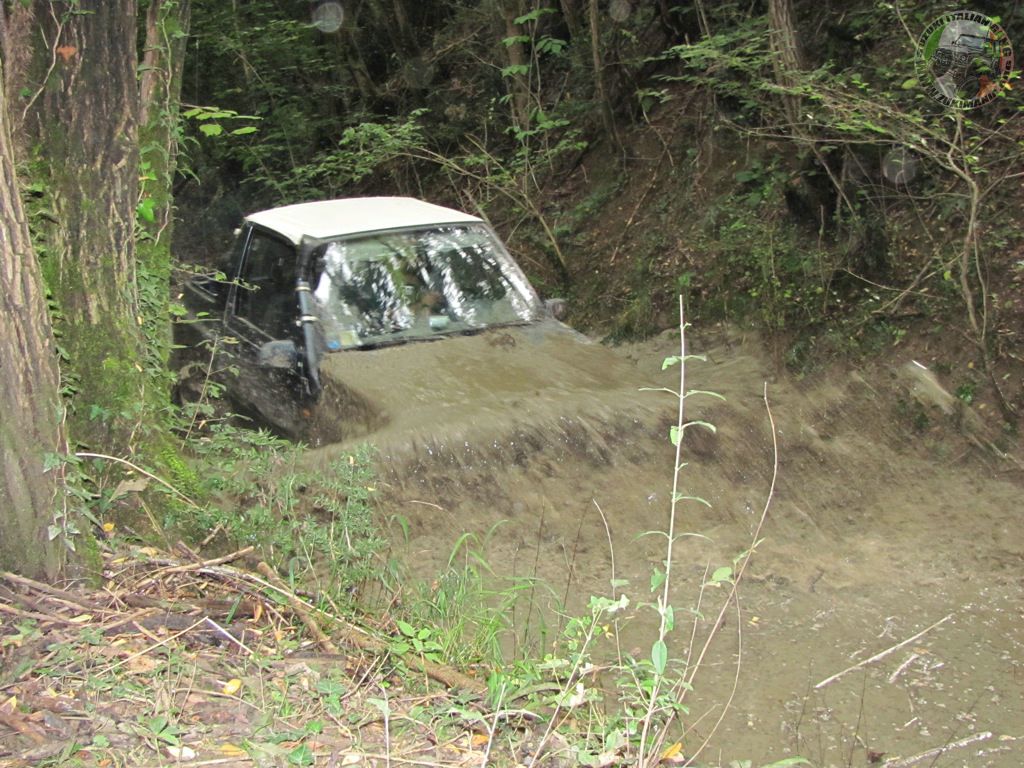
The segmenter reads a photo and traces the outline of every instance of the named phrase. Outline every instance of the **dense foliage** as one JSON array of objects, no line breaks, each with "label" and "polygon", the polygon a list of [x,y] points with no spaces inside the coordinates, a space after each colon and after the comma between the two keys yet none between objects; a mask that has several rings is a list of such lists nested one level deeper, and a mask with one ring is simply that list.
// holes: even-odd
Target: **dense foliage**
[{"label": "dense foliage", "polygon": [[[860,3],[824,10],[812,3],[765,3],[524,3],[506,0],[420,4],[367,2],[344,6],[344,24],[334,32],[318,29],[315,13],[327,4],[262,0],[238,8],[218,3],[197,4],[186,81],[186,101],[222,109],[220,124],[197,112],[190,161],[199,183],[186,188],[184,203],[212,211],[211,232],[245,211],[285,201],[371,192],[421,194],[483,212],[500,227],[543,290],[573,296],[576,321],[623,335],[645,334],[671,323],[672,297],[681,290],[698,316],[746,318],[774,331],[809,333],[791,352],[797,366],[810,349],[842,346],[837,323],[854,322],[841,336],[892,327],[903,314],[963,313],[969,335],[985,350],[1021,310],[989,295],[990,272],[1016,268],[997,254],[1020,237],[1008,222],[1016,200],[1015,170],[1021,149],[1019,99],[1009,86],[984,108],[958,112],[930,99],[916,69],[920,35],[948,6]],[[1024,36],[1019,18],[1001,19],[1011,41]],[[787,69],[778,41],[788,35],[793,55]],[[892,181],[892,163],[914,169]],[[982,2],[969,9],[997,15]]]}]

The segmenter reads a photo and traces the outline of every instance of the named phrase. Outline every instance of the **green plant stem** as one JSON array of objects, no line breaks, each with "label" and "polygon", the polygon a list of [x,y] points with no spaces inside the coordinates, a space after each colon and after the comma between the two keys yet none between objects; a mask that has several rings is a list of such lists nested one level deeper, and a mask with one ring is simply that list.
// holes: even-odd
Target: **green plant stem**
[{"label": "green plant stem", "polygon": [[171,484],[154,474],[125,459],[109,455],[89,452],[76,452],[74,455],[78,458],[92,458],[116,462],[127,466],[152,480],[157,482],[165,487],[190,505],[196,508],[200,508],[198,504]]},{"label": "green plant stem", "polygon": [[[767,382],[763,389],[763,400],[771,431],[773,464],[771,480],[759,520],[751,539],[751,545],[744,554],[734,577],[731,588],[714,622],[712,630],[702,647],[691,673],[683,678],[674,690],[674,695],[681,699],[691,688],[705,656],[722,623],[729,606],[735,599],[737,603],[737,632],[741,631],[741,624],[739,620],[738,589],[761,536],[774,495],[778,477],[779,461],[778,440],[776,427],[769,400]],[[738,684],[739,665],[742,660],[741,656],[737,662],[737,673],[731,693],[717,721],[704,741],[690,758],[695,759],[707,745],[728,711]],[[665,734],[669,723],[661,731]],[[740,634],[740,648],[742,648],[742,638]]]},{"label": "green plant stem", "polygon": [[[679,482],[681,465],[684,422],[686,351],[685,319],[683,298],[680,294],[678,298],[679,311],[680,347],[678,406],[676,425],[678,432],[675,448],[673,478],[668,529],[668,540],[666,545],[665,576],[658,608],[660,616],[658,640],[663,643],[668,632],[667,620],[671,583],[673,551],[679,495]],[[646,765],[647,745],[656,704],[664,676],[661,672],[656,671],[653,685],[649,695],[648,706],[644,719],[639,748],[639,765]]]}]

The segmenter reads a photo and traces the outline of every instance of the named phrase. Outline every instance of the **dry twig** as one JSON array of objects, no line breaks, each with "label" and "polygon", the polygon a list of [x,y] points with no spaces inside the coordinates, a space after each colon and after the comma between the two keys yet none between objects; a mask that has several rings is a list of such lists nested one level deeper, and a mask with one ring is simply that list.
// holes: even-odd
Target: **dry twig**
[{"label": "dry twig", "polygon": [[953,749],[958,749],[991,738],[993,733],[985,731],[923,752],[916,755],[904,758],[897,758],[888,760],[884,763],[883,768],[904,768],[929,759],[938,757]]},{"label": "dry twig", "polygon": [[942,619],[929,626],[912,636],[891,647],[884,650],[821,681],[814,686],[815,689],[820,689],[841,678],[850,672],[855,671],[883,658],[903,647],[918,639],[928,632],[944,623],[952,618],[954,614],[949,614]]}]

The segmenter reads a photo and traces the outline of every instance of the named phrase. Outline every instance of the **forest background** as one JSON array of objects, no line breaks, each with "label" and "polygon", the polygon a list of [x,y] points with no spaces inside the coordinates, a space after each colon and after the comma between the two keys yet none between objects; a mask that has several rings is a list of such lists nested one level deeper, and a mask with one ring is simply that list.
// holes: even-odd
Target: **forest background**
[{"label": "forest background", "polygon": [[[181,311],[169,294],[172,271],[185,264],[213,264],[242,213],[281,203],[358,194],[410,194],[480,213],[497,226],[544,295],[567,297],[572,324],[612,340],[643,337],[673,325],[677,294],[694,323],[749,323],[766,332],[780,365],[803,375],[834,360],[885,350],[911,334],[931,334],[971,363],[955,390],[963,400],[988,399],[1011,437],[1019,426],[1023,262],[1020,230],[1022,111],[1013,76],[1000,78],[993,100],[974,110],[950,108],[927,95],[929,72],[920,68],[919,34],[947,8],[939,3],[705,3],[488,0],[415,4],[400,0],[349,3],[264,0],[242,3],[122,0],[102,3],[17,1],[2,5],[4,220],[5,375],[3,564],[51,577],[87,530],[90,501],[126,461],[194,486],[173,432],[170,320]],[[1003,23],[1010,40],[1023,35],[1018,4],[976,3],[969,8]]]},{"label": "forest background", "polygon": [[[839,358],[885,350],[911,333],[936,334],[973,361],[970,374],[955,384],[962,399],[989,398],[1012,434],[1019,424],[1022,302],[1020,207],[1021,106],[1012,76],[1001,81],[997,97],[975,110],[952,109],[927,96],[928,71],[919,71],[919,34],[948,7],[938,3],[706,3],[486,0],[479,2],[187,2],[19,2],[3,5],[6,316],[26,322],[23,331],[9,325],[5,396],[5,500],[3,560],[35,573],[55,573],[77,531],[89,527],[72,519],[105,469],[83,468],[81,452],[118,456],[162,472],[188,474],[171,439],[170,319],[179,312],[168,291],[175,264],[213,264],[243,213],[277,204],[356,194],[410,194],[477,212],[495,223],[544,295],[568,298],[571,324],[612,340],[643,337],[673,325],[677,294],[694,323],[745,322],[766,331],[780,364],[802,375]],[[1001,22],[1010,39],[1024,35],[1018,4],[976,3],[969,8]],[[64,487],[78,488],[78,503],[68,503]]]},{"label": "forest background", "polygon": [[[273,519],[299,520],[295,500],[262,500],[270,491],[236,469],[253,465],[274,440],[234,429],[206,442],[189,442],[199,415],[174,403],[171,322],[183,313],[170,286],[191,272],[213,268],[243,214],[278,204],[360,194],[408,194],[481,214],[495,225],[544,296],[567,298],[570,324],[612,342],[654,335],[676,324],[679,295],[689,320],[703,327],[723,321],[761,330],[780,368],[798,376],[907,348],[941,349],[938,370],[962,402],[986,405],[995,416],[997,449],[1016,441],[1024,401],[1024,238],[1021,231],[1023,108],[1016,77],[999,78],[992,100],[974,109],[953,109],[928,95],[930,70],[918,67],[925,31],[950,4],[776,0],[712,3],[663,0],[449,0],[445,1],[207,0],[6,0],[0,4],[0,295],[5,323],[0,328],[0,568],[43,579],[96,572],[109,532],[134,526],[199,535],[223,525],[238,544],[274,529]],[[1020,1],[955,3],[999,22],[1011,42],[1024,40]],[[317,528],[294,527],[273,542],[282,563],[304,546],[322,546]],[[267,512],[241,528],[223,500],[233,496]],[[354,460],[334,490],[367,486],[362,463]],[[340,558],[339,584],[364,578],[363,561]]]}]

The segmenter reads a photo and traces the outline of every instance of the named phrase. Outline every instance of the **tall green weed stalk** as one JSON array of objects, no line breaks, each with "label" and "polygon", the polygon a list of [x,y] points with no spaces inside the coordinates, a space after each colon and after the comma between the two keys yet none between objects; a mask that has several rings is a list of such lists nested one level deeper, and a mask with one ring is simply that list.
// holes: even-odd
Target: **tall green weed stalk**
[{"label": "tall green weed stalk", "polygon": [[[516,662],[494,672],[488,682],[492,703],[500,708],[523,707],[542,713],[542,724],[530,763],[555,752],[581,765],[600,766],[623,764],[653,766],[665,763],[693,765],[728,712],[738,684],[741,660],[736,663],[731,694],[716,707],[720,713],[703,742],[687,743],[684,755],[681,736],[691,715],[687,701],[728,611],[739,612],[737,593],[752,555],[759,543],[774,492],[778,466],[774,440],[775,428],[765,391],[765,403],[773,438],[773,474],[762,513],[749,547],[725,565],[707,567],[691,602],[680,606],[678,576],[673,570],[674,548],[680,537],[700,535],[679,531],[683,505],[694,503],[710,506],[706,500],[684,491],[684,434],[690,428],[716,430],[710,422],[686,419],[686,403],[692,396],[722,397],[714,392],[686,389],[687,364],[705,358],[688,353],[682,300],[680,296],[680,352],[663,359],[662,370],[679,366],[678,388],[663,387],[652,390],[671,394],[677,401],[677,415],[668,435],[674,449],[673,484],[665,530],[654,533],[665,538],[664,558],[651,574],[649,592],[653,599],[637,594],[639,606],[655,610],[659,622],[646,654],[625,653],[621,634],[631,602],[629,582],[617,577],[610,528],[599,505],[612,552],[612,570],[609,596],[591,596],[588,613],[568,619],[558,644],[541,659]],[[717,588],[724,595],[715,617],[706,619],[708,596]],[[808,764],[804,758],[790,757],[762,768],[778,768]],[[683,639],[676,643],[670,641],[684,623],[689,625]],[[709,627],[700,638],[700,625]]]}]

